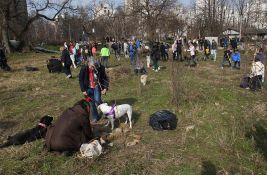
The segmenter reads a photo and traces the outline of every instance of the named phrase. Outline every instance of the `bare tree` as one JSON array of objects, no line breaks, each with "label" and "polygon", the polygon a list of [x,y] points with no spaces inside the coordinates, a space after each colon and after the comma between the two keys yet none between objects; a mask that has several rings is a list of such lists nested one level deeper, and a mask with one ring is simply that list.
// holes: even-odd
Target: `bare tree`
[{"label": "bare tree", "polygon": [[237,9],[239,17],[239,39],[243,38],[242,37],[242,30],[244,17],[244,13],[245,13],[248,6],[247,5],[253,1],[251,0],[234,0],[233,2],[235,6],[236,10]]},{"label": "bare tree", "polygon": [[137,1],[131,1],[130,5],[131,13],[132,16],[137,16],[139,19],[139,23],[136,24],[136,27],[139,27],[143,25],[145,26],[146,32],[148,35],[148,40],[152,41],[156,39],[156,32],[159,25],[163,20],[164,22],[164,17],[167,16],[167,15],[174,6],[176,2],[176,0],[141,0]]},{"label": "bare tree", "polygon": [[[29,0],[26,4],[26,0],[6,0],[0,2],[0,25],[2,29],[2,38],[8,52],[11,52],[9,41],[10,38],[9,33],[11,32],[14,36],[20,43],[19,49],[23,49],[26,46],[30,45],[27,33],[32,23],[37,20],[41,18],[52,21],[54,21],[57,15],[66,9],[71,9],[71,0],[58,1],[52,2],[49,0]],[[23,21],[19,23],[17,19],[21,16],[24,16]],[[50,16],[45,12],[50,11]],[[28,9],[31,12],[28,16]]]},{"label": "bare tree", "polygon": [[194,26],[199,30],[200,35],[213,35],[215,36],[219,35],[228,24],[230,20],[227,20],[227,16],[231,10],[228,8],[229,4],[228,0],[205,0],[200,4],[195,4],[196,14],[195,22]]}]

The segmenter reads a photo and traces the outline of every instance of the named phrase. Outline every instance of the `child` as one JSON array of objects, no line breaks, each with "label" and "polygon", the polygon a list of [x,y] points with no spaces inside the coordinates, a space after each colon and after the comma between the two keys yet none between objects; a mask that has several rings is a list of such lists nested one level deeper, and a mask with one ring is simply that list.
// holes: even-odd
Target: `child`
[{"label": "child", "polygon": [[240,58],[241,60],[240,54],[237,48],[235,51],[231,56],[232,60],[234,63],[233,69],[234,68],[240,69]]},{"label": "child", "polygon": [[226,62],[230,63],[229,64],[229,67],[231,67],[231,60],[230,59],[232,54],[232,50],[229,46],[228,49],[224,51],[223,61],[221,67],[223,69],[225,61]]}]

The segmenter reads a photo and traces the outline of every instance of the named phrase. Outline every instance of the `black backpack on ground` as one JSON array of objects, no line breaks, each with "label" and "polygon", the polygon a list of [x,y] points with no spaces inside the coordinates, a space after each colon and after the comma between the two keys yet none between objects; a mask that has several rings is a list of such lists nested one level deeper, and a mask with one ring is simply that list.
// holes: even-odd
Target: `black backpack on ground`
[{"label": "black backpack on ground", "polygon": [[50,59],[46,62],[48,62],[47,65],[47,66],[49,73],[61,73],[63,68],[62,65],[61,61],[58,59]]},{"label": "black backpack on ground", "polygon": [[151,115],[149,121],[149,125],[155,130],[172,130],[176,129],[177,125],[177,120],[178,122],[176,115],[169,111],[165,110],[161,110],[156,112]]}]

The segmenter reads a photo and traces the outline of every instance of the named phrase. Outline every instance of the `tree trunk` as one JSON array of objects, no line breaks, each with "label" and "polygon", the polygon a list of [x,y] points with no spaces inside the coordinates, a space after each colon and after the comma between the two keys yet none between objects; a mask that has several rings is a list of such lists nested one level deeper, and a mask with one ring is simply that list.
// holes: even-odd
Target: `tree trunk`
[{"label": "tree trunk", "polygon": [[9,42],[8,32],[8,28],[6,19],[3,19],[2,28],[2,36],[4,45],[7,53],[10,53],[11,51],[10,45]]},{"label": "tree trunk", "polygon": [[243,22],[242,24],[243,16],[244,15],[240,15],[240,23],[239,30],[240,34],[239,35],[239,41],[241,41],[242,35],[242,26]]}]

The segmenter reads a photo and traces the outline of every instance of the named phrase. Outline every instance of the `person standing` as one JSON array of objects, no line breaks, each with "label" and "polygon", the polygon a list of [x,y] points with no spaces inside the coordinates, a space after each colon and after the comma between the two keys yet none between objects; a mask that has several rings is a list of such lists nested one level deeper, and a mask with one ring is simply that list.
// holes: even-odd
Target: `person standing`
[{"label": "person standing", "polygon": [[212,58],[214,62],[216,62],[217,50],[217,44],[215,40],[213,38],[211,46],[211,58]]},{"label": "person standing", "polygon": [[87,64],[83,65],[80,71],[79,78],[80,89],[85,97],[89,97],[91,100],[92,119],[93,119],[92,123],[96,123],[100,118],[98,114],[96,106],[100,105],[102,102],[101,98],[101,94],[105,95],[107,91],[109,86],[109,81],[105,71],[105,67],[98,62],[96,64],[93,58],[90,58]]},{"label": "person standing", "polygon": [[64,70],[65,75],[66,73],[66,78],[71,78],[72,76],[70,68],[72,63],[72,61],[70,55],[70,54],[67,47],[62,48],[60,50],[62,51],[61,60],[63,62]]},{"label": "person standing", "polygon": [[189,45],[189,50],[188,50],[190,53],[191,58],[190,61],[190,66],[196,66],[197,64],[195,56],[195,48],[193,44],[193,43],[190,42]]},{"label": "person standing", "polygon": [[125,57],[126,59],[128,56],[128,50],[127,52],[128,44],[126,40],[123,44],[123,49]]},{"label": "person standing", "polygon": [[182,43],[181,39],[177,41],[177,59],[178,61],[182,61],[183,60],[182,55]]},{"label": "person standing", "polygon": [[92,55],[95,59],[96,57],[97,49],[95,45],[93,45],[91,52],[92,52]]},{"label": "person standing", "polygon": [[210,51],[210,45],[209,41],[205,39],[204,42],[204,60],[207,61],[205,60],[209,59]]},{"label": "person standing", "polygon": [[77,68],[76,63],[75,65],[75,61],[76,49],[73,44],[74,43],[70,43],[69,52],[72,63],[72,66],[73,64],[74,68]]},{"label": "person standing", "polygon": [[239,51],[238,50],[237,48],[231,56],[232,60],[234,63],[233,68],[240,69],[241,56]]},{"label": "person standing", "polygon": [[135,64],[135,58],[136,52],[137,52],[135,47],[132,41],[129,43],[128,49],[128,53],[130,58],[130,63],[133,68],[134,68]]},{"label": "person standing", "polygon": [[230,42],[231,45],[235,53],[235,50],[237,50],[237,38],[232,38]]},{"label": "person standing", "polygon": [[177,44],[176,39],[172,45],[173,61],[177,60],[176,59],[177,51]]},{"label": "person standing", "polygon": [[151,58],[153,62],[153,70],[156,72],[160,71],[159,70],[159,66],[158,62],[160,59],[160,52],[159,43],[155,44],[154,44],[152,48],[151,54]]},{"label": "person standing", "polygon": [[230,68],[232,64],[231,63],[231,56],[233,51],[232,50],[231,46],[230,45],[227,49],[227,50],[224,51],[223,61],[222,62],[221,69],[225,68],[224,67],[225,62],[228,62]]},{"label": "person standing", "polygon": [[4,48],[0,43],[0,69],[3,69],[5,71],[11,71],[11,69],[7,63],[7,61],[4,50]]},{"label": "person standing", "polygon": [[102,65],[106,68],[108,68],[108,60],[110,56],[110,50],[108,49],[106,43],[101,50],[100,53],[101,57],[101,61]]},{"label": "person standing", "polygon": [[161,57],[162,61],[167,61],[166,54],[165,55],[166,51],[166,48],[164,44],[165,43],[161,43],[160,47]]},{"label": "person standing", "polygon": [[224,50],[228,49],[229,38],[228,37],[224,37],[223,42]]},{"label": "person standing", "polygon": [[258,52],[255,53],[255,59],[259,60],[260,61],[264,64],[265,64],[265,55],[263,51],[263,48],[260,48]]}]

